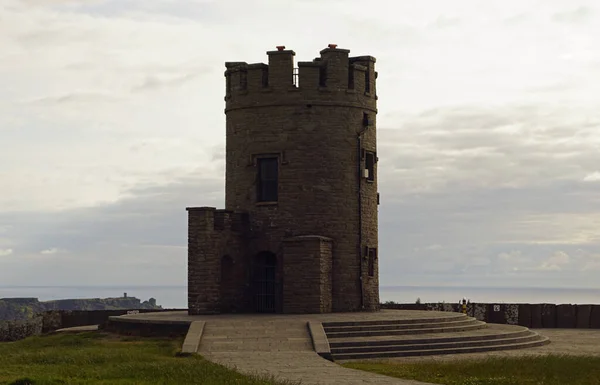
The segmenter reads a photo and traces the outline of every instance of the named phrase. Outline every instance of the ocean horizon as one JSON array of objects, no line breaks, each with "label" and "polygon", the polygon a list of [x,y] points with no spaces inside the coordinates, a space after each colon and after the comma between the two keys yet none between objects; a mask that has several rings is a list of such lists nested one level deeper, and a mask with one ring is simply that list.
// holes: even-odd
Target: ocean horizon
[{"label": "ocean horizon", "polygon": [[[419,299],[422,303],[433,302],[457,303],[463,298],[468,298],[471,302],[482,303],[541,303],[564,304],[600,304],[600,288],[554,288],[532,287],[485,287],[463,286],[380,286],[380,302],[393,301],[399,303],[414,303]],[[129,297],[135,297],[143,301],[153,298],[164,308],[187,308],[187,286],[179,285],[175,286],[143,286],[121,285],[110,285],[106,286],[0,286],[0,298],[23,297],[33,297],[43,301],[63,299],[122,297],[126,292]]]}]

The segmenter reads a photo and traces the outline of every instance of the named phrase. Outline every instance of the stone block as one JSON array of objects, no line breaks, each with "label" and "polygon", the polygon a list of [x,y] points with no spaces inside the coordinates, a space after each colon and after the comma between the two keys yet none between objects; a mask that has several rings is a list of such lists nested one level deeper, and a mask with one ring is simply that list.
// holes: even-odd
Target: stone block
[{"label": "stone block", "polygon": [[473,317],[480,321],[486,321],[487,305],[485,304],[473,304]]},{"label": "stone block", "polygon": [[590,319],[591,315],[592,305],[576,305],[576,328],[586,328],[584,329],[590,328]]},{"label": "stone block", "polygon": [[[475,305],[474,303],[471,303],[467,304],[467,316],[472,317],[476,316],[475,315]],[[460,312],[462,312],[462,303],[460,306]]]},{"label": "stone block", "polygon": [[562,304],[556,306],[556,327],[561,328],[575,328],[576,324],[576,306],[569,304]]},{"label": "stone block", "polygon": [[197,353],[204,330],[205,326],[205,321],[193,321],[190,325],[183,344],[182,347],[181,352],[185,354],[190,354]]},{"label": "stone block", "polygon": [[556,328],[556,305],[554,304],[542,304],[542,327],[545,328]]},{"label": "stone block", "polygon": [[532,304],[530,305],[531,315],[531,325],[530,327],[535,329],[537,328],[541,328],[543,327],[542,318],[542,309],[543,305],[541,304]]},{"label": "stone block", "polygon": [[600,329],[600,305],[592,305],[591,307],[590,322],[590,328],[599,329]]},{"label": "stone block", "polygon": [[490,323],[503,324],[505,323],[505,319],[506,305],[504,304],[487,304],[486,322]]},{"label": "stone block", "polygon": [[518,315],[518,325],[524,326],[530,328],[532,327],[532,305],[528,304],[519,304]]},{"label": "stone block", "polygon": [[516,304],[506,304],[505,307],[505,323],[509,325],[517,325],[518,323],[519,311],[519,306]]},{"label": "stone block", "polygon": [[328,360],[333,361],[333,356],[332,358],[329,342],[321,322],[309,321],[308,324],[309,334],[310,334],[314,350],[320,356]]}]

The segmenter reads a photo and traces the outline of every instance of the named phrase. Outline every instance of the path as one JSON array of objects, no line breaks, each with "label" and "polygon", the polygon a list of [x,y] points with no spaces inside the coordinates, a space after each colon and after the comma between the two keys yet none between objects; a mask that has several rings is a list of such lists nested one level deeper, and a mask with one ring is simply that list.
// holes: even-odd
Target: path
[{"label": "path", "polygon": [[319,357],[314,351],[306,323],[306,321],[296,319],[280,320],[263,320],[240,319],[236,320],[207,321],[198,353],[209,360],[235,369],[246,374],[271,375],[277,378],[298,382],[304,385],[351,385],[358,384],[399,385],[426,384],[421,382],[399,379],[345,368]]}]

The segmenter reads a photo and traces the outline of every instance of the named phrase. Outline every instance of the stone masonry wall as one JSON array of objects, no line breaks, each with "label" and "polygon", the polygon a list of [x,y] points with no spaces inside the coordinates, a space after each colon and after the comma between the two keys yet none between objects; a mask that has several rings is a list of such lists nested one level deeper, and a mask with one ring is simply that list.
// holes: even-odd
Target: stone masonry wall
[{"label": "stone masonry wall", "polygon": [[236,285],[232,289],[234,297],[227,302],[233,304],[244,304],[244,272],[246,268],[244,250],[244,225],[240,224],[241,228],[236,228],[234,218],[236,214],[205,207],[203,208],[188,208],[188,308],[190,314],[220,313],[222,304],[221,297],[222,289],[221,285],[222,273],[221,269],[222,259],[227,255],[233,260],[232,284]]},{"label": "stone masonry wall", "polygon": [[[488,323],[508,324],[525,326],[531,328],[589,328],[600,329],[600,305],[574,304],[508,304],[470,303],[467,307],[467,315]],[[457,304],[436,303],[410,304],[385,303],[380,306],[384,309],[415,310],[424,310],[461,312],[461,305]]]},{"label": "stone masonry wall", "polygon": [[36,335],[41,335],[43,322],[41,315],[32,319],[13,321],[0,321],[0,342],[4,342],[15,341]]},{"label": "stone masonry wall", "polygon": [[[293,51],[269,51],[269,64],[227,63],[226,126],[226,209],[247,211],[250,215],[253,232],[261,239],[260,246],[284,258],[284,264],[290,261],[281,253],[281,244],[285,238],[304,235],[318,235],[333,239],[332,286],[332,311],[341,311],[372,310],[378,309],[378,267],[374,277],[368,277],[362,253],[364,246],[377,249],[377,176],[373,183],[367,183],[360,175],[359,164],[364,168],[363,150],[376,152],[376,107],[374,58],[368,57],[348,58],[348,50],[330,49],[322,50],[320,60],[299,63],[298,87],[293,84]],[[279,190],[278,203],[256,203],[256,158],[270,153],[279,157]],[[293,270],[289,279],[302,279],[302,270]],[[366,113],[372,123],[367,129],[364,124]],[[358,136],[365,129],[360,150]],[[359,213],[359,188],[362,194]],[[249,246],[259,252],[258,246]]]},{"label": "stone masonry wall", "polygon": [[320,299],[320,312],[325,313],[332,311],[333,301],[332,294],[333,282],[332,278],[333,258],[333,244],[332,240],[323,238],[320,243],[320,290],[321,294]]},{"label": "stone masonry wall", "polygon": [[286,239],[284,243],[283,284],[283,313],[318,313],[331,312],[331,248],[326,246],[331,244],[332,239],[316,236],[300,236]]}]

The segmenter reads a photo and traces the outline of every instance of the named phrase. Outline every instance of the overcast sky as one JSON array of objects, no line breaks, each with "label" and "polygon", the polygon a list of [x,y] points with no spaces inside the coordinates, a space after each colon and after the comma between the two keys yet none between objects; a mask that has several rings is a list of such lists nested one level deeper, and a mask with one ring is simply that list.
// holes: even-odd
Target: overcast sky
[{"label": "overcast sky", "polygon": [[266,52],[281,44],[296,52],[296,60],[309,61],[331,42],[351,50],[351,55],[371,55],[377,57],[379,109],[378,140],[380,163],[380,260],[382,285],[452,285],[578,287],[600,288],[600,8],[595,0],[436,1],[278,0],[96,0],[0,0],[0,285],[185,285],[187,281],[187,206],[224,206],[224,61],[267,62]]}]

